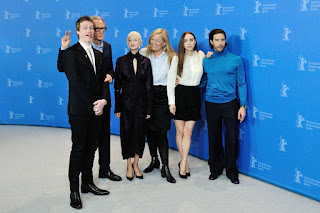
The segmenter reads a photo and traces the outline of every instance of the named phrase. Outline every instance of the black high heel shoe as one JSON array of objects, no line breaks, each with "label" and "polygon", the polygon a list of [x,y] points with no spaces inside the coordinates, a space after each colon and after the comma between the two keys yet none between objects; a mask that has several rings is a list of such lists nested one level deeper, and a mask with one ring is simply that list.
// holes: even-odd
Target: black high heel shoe
[{"label": "black high heel shoe", "polygon": [[137,177],[135,178],[142,179],[143,179],[143,174],[139,176],[137,176],[134,170],[134,168],[133,164],[132,164],[134,175]]},{"label": "black high heel shoe", "polygon": [[187,179],[187,173],[186,175],[182,175],[180,172],[180,164],[181,162],[178,163],[179,171],[179,173],[178,171],[180,178]]},{"label": "black high heel shoe", "polygon": [[[190,170],[189,172],[186,172],[186,176],[191,176]],[[179,171],[180,169],[180,164],[181,162],[178,163]]]},{"label": "black high heel shoe", "polygon": [[135,176],[130,177],[126,176],[126,178],[130,181],[132,181],[134,177]]}]

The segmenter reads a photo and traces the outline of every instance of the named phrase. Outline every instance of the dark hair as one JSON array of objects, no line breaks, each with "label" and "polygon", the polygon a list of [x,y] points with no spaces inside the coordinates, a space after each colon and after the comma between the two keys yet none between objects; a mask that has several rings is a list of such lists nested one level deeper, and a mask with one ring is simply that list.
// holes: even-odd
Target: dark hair
[{"label": "dark hair", "polygon": [[178,50],[178,52],[177,54],[179,59],[178,64],[177,73],[181,78],[183,71],[183,66],[185,54],[184,41],[185,36],[188,34],[192,35],[194,38],[196,42],[195,46],[194,46],[193,50],[198,50],[197,47],[197,41],[195,36],[192,32],[188,31],[183,33],[180,39]]},{"label": "dark hair", "polygon": [[[221,29],[216,29],[212,30],[209,34],[209,45],[211,49],[214,49],[213,45],[210,43],[210,40],[213,40],[213,36],[216,34],[222,33],[225,37],[225,39],[227,38],[226,35],[225,31],[224,31]],[[227,43],[224,45],[227,46]]]},{"label": "dark hair", "polygon": [[93,23],[92,19],[88,16],[87,15],[80,17],[76,22],[76,30],[79,31],[80,29],[80,23],[84,22],[85,21],[89,21]]}]

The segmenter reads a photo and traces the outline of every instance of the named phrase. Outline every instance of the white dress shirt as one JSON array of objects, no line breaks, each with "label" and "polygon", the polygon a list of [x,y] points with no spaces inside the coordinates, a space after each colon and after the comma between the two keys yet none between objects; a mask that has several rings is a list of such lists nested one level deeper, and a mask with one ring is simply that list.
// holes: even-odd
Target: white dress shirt
[{"label": "white dress shirt", "polygon": [[205,55],[201,50],[199,51],[194,51],[192,56],[189,56],[185,55],[183,66],[183,72],[181,77],[180,78],[177,74],[177,68],[176,70],[172,70],[172,72],[169,72],[168,77],[168,83],[167,90],[168,94],[169,104],[175,104],[175,84],[176,78],[179,78],[179,84],[186,86],[198,86],[200,83],[203,72],[203,59]]},{"label": "white dress shirt", "polygon": [[155,59],[153,54],[147,55],[146,54],[147,49],[145,48],[144,48],[140,50],[140,54],[149,58],[151,62],[152,67],[153,81],[153,85],[156,86],[162,85],[163,86],[167,86],[168,82],[168,78],[167,77],[169,72],[177,72],[178,57],[176,56],[173,57],[171,62],[171,66],[169,66],[168,61],[168,55],[164,52],[156,58]]},{"label": "white dress shirt", "polygon": [[94,69],[94,72],[96,72],[95,59],[94,52],[91,45],[89,45],[89,46],[80,41],[79,42],[82,47],[83,47],[86,52],[88,57],[91,62]]}]

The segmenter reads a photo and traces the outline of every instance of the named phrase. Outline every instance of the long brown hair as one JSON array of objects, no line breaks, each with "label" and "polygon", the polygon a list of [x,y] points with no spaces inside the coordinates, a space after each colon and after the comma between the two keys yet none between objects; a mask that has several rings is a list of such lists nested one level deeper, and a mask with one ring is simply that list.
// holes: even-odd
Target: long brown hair
[{"label": "long brown hair", "polygon": [[147,47],[146,55],[150,55],[152,53],[152,49],[150,45],[151,38],[155,35],[158,34],[160,34],[162,38],[165,43],[163,50],[168,56],[168,63],[170,67],[172,59],[176,54],[174,50],[173,49],[170,44],[168,32],[165,29],[159,28],[155,30],[151,33],[151,34],[149,38],[149,42]]},{"label": "long brown hair", "polygon": [[180,76],[181,77],[183,73],[183,65],[185,56],[184,39],[187,34],[189,34],[193,36],[196,42],[195,46],[193,50],[196,50],[197,52],[197,41],[195,36],[192,32],[188,31],[183,33],[180,39],[178,50],[178,59],[179,57],[177,72],[178,76]]}]

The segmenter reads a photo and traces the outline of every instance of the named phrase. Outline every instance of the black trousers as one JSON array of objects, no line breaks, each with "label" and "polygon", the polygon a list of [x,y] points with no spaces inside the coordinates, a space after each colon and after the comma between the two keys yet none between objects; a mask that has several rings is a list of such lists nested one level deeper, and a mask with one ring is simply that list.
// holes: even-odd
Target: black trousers
[{"label": "black trousers", "polygon": [[[234,177],[238,177],[238,172],[237,161],[239,145],[238,142],[239,127],[238,112],[240,105],[238,100],[235,99],[227,103],[217,103],[205,102],[208,127],[209,145],[209,158],[208,162],[210,167],[210,172],[220,175],[225,167],[226,169],[226,173],[228,178]],[[226,128],[225,139],[225,151],[224,153],[222,142],[222,121],[223,119]]]},{"label": "black trousers", "polygon": [[70,155],[69,168],[69,172],[70,190],[73,192],[79,192],[79,176],[82,172],[81,179],[82,177],[82,184],[88,184],[93,182],[92,168],[93,166],[94,156],[97,146],[97,139],[99,128],[98,124],[100,117],[94,115],[84,116],[73,115],[69,115],[69,122],[71,126],[71,131],[72,149]]},{"label": "black trousers", "polygon": [[148,128],[147,135],[147,139],[151,156],[153,157],[157,157],[157,149],[159,149],[160,157],[161,157],[161,161],[163,165],[168,165],[168,154],[169,150],[167,135],[167,130],[159,131],[153,131],[149,129]]},{"label": "black trousers", "polygon": [[98,136],[98,143],[99,159],[99,163],[100,167],[99,172],[109,172],[110,170],[110,107],[105,107],[104,110],[103,115],[101,115],[101,119],[100,124],[102,128],[101,129]]}]

